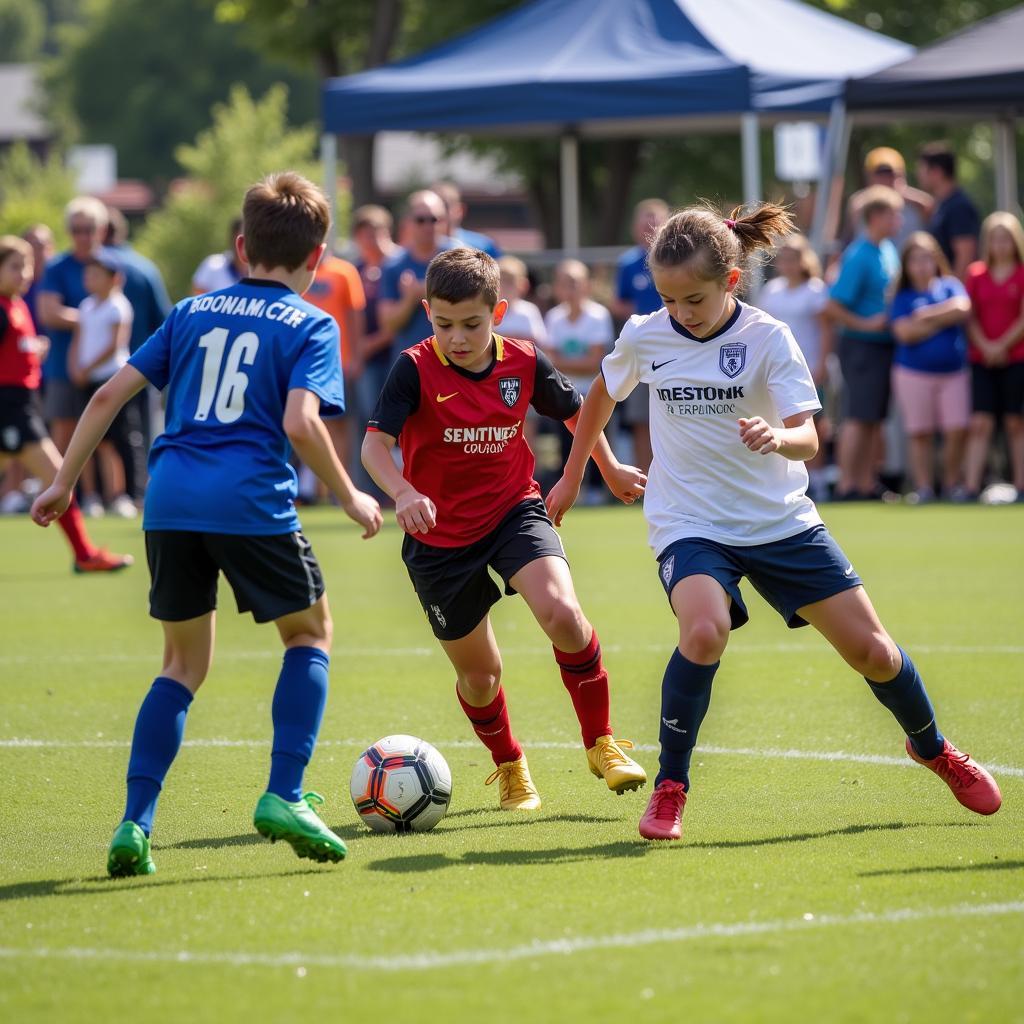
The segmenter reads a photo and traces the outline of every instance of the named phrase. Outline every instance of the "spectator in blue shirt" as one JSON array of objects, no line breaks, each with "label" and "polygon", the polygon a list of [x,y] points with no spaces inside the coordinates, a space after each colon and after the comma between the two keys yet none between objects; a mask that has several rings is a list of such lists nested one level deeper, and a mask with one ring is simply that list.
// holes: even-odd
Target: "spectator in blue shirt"
[{"label": "spectator in blue shirt", "polygon": [[899,268],[899,255],[891,239],[900,229],[902,202],[900,195],[886,186],[874,186],[867,191],[860,207],[864,231],[843,253],[838,277],[832,287],[826,312],[839,329],[838,353],[844,381],[844,407],[837,454],[840,475],[835,496],[841,500],[874,497],[878,491],[874,455],[881,442],[881,426],[888,413],[893,342],[888,326],[887,291]]},{"label": "spectator in blue shirt", "polygon": [[913,504],[934,500],[935,434],[941,431],[943,438],[942,485],[944,497],[963,501],[966,495],[961,482],[964,454],[971,409],[970,380],[967,364],[967,342],[963,326],[971,313],[971,303],[961,282],[952,275],[944,254],[934,237],[925,231],[912,234],[903,247],[900,272],[890,312],[892,331],[897,343],[894,359],[893,386],[909,442],[910,468],[914,491],[907,497]]},{"label": "spectator in blue shirt", "polygon": [[460,190],[454,182],[444,181],[433,185],[433,191],[440,196],[446,208],[448,221],[448,235],[455,242],[467,247],[482,250],[496,260],[501,257],[502,251],[493,238],[485,234],[462,227],[467,208],[462,199]]},{"label": "spectator in blue shirt", "polygon": [[71,249],[49,261],[36,298],[40,331],[50,336],[50,347],[44,366],[44,414],[50,425],[51,436],[59,451],[64,453],[85,403],[84,392],[70,381],[67,364],[72,332],[78,322],[78,308],[88,295],[83,278],[86,262],[101,248],[108,221],[107,209],[100,200],[85,196],[73,199],[65,208],[65,223],[71,239]]},{"label": "spectator in blue shirt", "polygon": [[404,226],[407,246],[398,250],[383,266],[379,291],[378,312],[380,325],[393,337],[391,356],[392,363],[403,350],[432,335],[433,331],[422,304],[425,294],[424,284],[427,266],[438,252],[457,247],[446,235],[447,215],[443,200],[434,191],[424,190],[413,193],[408,200]]}]

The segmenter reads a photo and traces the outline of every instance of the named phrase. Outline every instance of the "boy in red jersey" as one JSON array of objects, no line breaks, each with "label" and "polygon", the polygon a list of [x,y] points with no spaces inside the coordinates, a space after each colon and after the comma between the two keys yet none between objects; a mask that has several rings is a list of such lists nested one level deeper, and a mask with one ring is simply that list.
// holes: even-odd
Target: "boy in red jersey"
[{"label": "boy in red jersey", "polygon": [[[522,749],[512,733],[500,678],[502,666],[488,611],[502,595],[488,573],[489,566],[502,577],[508,594],[521,593],[553,645],[555,658],[579,719],[591,771],[617,793],[638,788],[647,780],[643,769],[622,751],[631,743],[613,740],[609,717],[608,682],[596,633],[581,611],[560,540],[547,516],[534,475],[534,457],[521,430],[528,407],[574,426],[582,401],[577,390],[532,343],[494,335],[508,305],[499,296],[500,275],[496,262],[482,251],[463,248],[442,252],[428,265],[424,306],[436,334],[404,351],[393,366],[369,424],[362,448],[363,463],[379,486],[395,500],[398,523],[406,532],[401,555],[433,631],[457,673],[457,696],[478,737],[488,747],[497,768],[486,782],[498,781],[503,809],[535,810],[541,806]],[[602,435],[593,455],[612,493],[629,504],[643,493],[646,477],[636,468],[618,464]],[[391,457],[398,442],[405,466],[400,474]]]},{"label": "boy in red jersey", "polygon": [[[33,282],[33,252],[30,243],[14,236],[2,236],[0,240],[0,473],[12,459],[18,461],[47,487],[51,484],[61,464],[61,456],[47,433],[40,409],[41,361],[47,339],[36,337],[36,329],[29,309],[22,296]],[[57,520],[74,552],[74,571],[79,572],[117,571],[132,564],[132,556],[112,554],[93,545],[86,532],[81,512],[75,501]]]}]

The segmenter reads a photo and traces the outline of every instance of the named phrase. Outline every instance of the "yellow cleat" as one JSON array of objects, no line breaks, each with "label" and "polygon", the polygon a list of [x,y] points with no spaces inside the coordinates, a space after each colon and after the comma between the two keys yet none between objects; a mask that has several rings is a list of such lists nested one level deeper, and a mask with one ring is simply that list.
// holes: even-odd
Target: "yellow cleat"
[{"label": "yellow cleat", "polygon": [[624,792],[638,789],[646,783],[647,779],[646,773],[641,766],[624,753],[623,747],[632,749],[634,745],[630,740],[617,740],[609,735],[599,737],[595,745],[587,750],[587,756],[591,772],[596,776],[604,779],[610,789],[620,795]]},{"label": "yellow cleat", "polygon": [[485,785],[490,785],[497,780],[499,784],[499,796],[501,808],[507,810],[538,810],[541,806],[541,800],[530,775],[525,754],[520,759],[499,764],[495,770],[485,781]]}]

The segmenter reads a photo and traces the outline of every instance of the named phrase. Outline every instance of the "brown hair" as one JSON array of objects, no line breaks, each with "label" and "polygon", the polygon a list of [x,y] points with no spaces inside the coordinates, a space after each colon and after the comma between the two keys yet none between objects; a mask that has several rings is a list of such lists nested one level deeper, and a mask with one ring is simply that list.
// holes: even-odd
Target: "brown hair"
[{"label": "brown hair", "polygon": [[798,254],[800,269],[805,280],[809,280],[822,277],[822,273],[820,261],[810,244],[809,240],[801,232],[792,232],[776,244],[776,251],[789,248]]},{"label": "brown hair", "polygon": [[437,298],[453,304],[477,298],[482,299],[491,310],[497,305],[500,289],[500,278],[499,267],[495,260],[483,251],[469,248],[457,248],[440,252],[431,261],[426,272],[425,289],[427,301]]},{"label": "brown hair", "polygon": [[246,257],[249,265],[267,268],[282,267],[290,272],[296,270],[324,240],[330,223],[330,209],[327,199],[319,188],[307,179],[294,172],[282,172],[267,177],[247,190],[243,203],[242,224]]},{"label": "brown hair", "polygon": [[858,203],[858,213],[865,225],[876,213],[902,210],[904,203],[902,197],[893,189],[885,185],[873,185],[861,191]]},{"label": "brown hair", "polygon": [[33,259],[34,253],[30,243],[19,237],[12,235],[2,235],[0,238],[0,265],[2,265],[8,258],[16,253],[29,260]]},{"label": "brown hair", "polygon": [[932,256],[936,264],[938,276],[945,277],[952,274],[947,258],[936,240],[930,233],[923,231],[915,231],[907,238],[902,247],[900,271],[893,287],[894,293],[913,288],[907,270],[907,265],[910,254],[914,249],[922,249]]},{"label": "brown hair", "polygon": [[743,207],[735,207],[726,218],[717,207],[707,203],[702,207],[690,208],[677,212],[666,221],[654,236],[648,258],[650,267],[671,267],[687,263],[699,257],[699,275],[706,280],[722,280],[734,266],[745,270],[752,257],[761,250],[771,249],[775,238],[789,234],[793,229],[793,223],[787,209],[775,204],[761,202],[744,214]]},{"label": "brown hair", "polygon": [[981,226],[981,243],[980,248],[981,258],[985,263],[990,265],[990,251],[991,235],[995,229],[1002,228],[1009,233],[1015,244],[1018,264],[1024,264],[1024,229],[1016,216],[1006,211],[996,211],[986,217]]},{"label": "brown hair", "polygon": [[384,228],[390,232],[393,226],[393,219],[391,213],[381,205],[368,204],[359,207],[352,213],[352,225],[354,230],[367,225],[376,229]]}]

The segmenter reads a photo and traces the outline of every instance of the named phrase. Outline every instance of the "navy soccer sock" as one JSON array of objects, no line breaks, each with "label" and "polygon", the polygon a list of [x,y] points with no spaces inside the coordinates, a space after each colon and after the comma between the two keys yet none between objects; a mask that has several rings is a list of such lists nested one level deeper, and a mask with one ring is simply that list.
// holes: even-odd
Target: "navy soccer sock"
[{"label": "navy soccer sock", "polygon": [[934,710],[926,691],[922,680],[909,656],[899,647],[902,658],[902,665],[898,674],[890,682],[880,683],[865,679],[875,696],[894,716],[907,735],[918,756],[929,760],[938,756],[944,748],[944,738],[937,728]]},{"label": "navy soccer sock", "polygon": [[157,802],[164,779],[180,747],[188,710],[194,695],[178,681],[165,677],[157,677],[143,701],[136,720],[127,775],[127,797],[123,820],[134,822],[149,836]]},{"label": "navy soccer sock", "polygon": [[303,775],[314,749],[327,697],[329,657],[326,652],[314,647],[297,647],[286,650],[272,705],[272,716],[274,731],[268,791],[290,802],[301,800]]},{"label": "navy soccer sock", "polygon": [[676,649],[669,660],[663,679],[660,731],[659,735],[661,750],[659,759],[660,769],[655,784],[667,779],[680,782],[689,789],[688,771],[699,728],[709,707],[712,683],[720,663],[701,665],[691,662]]}]

